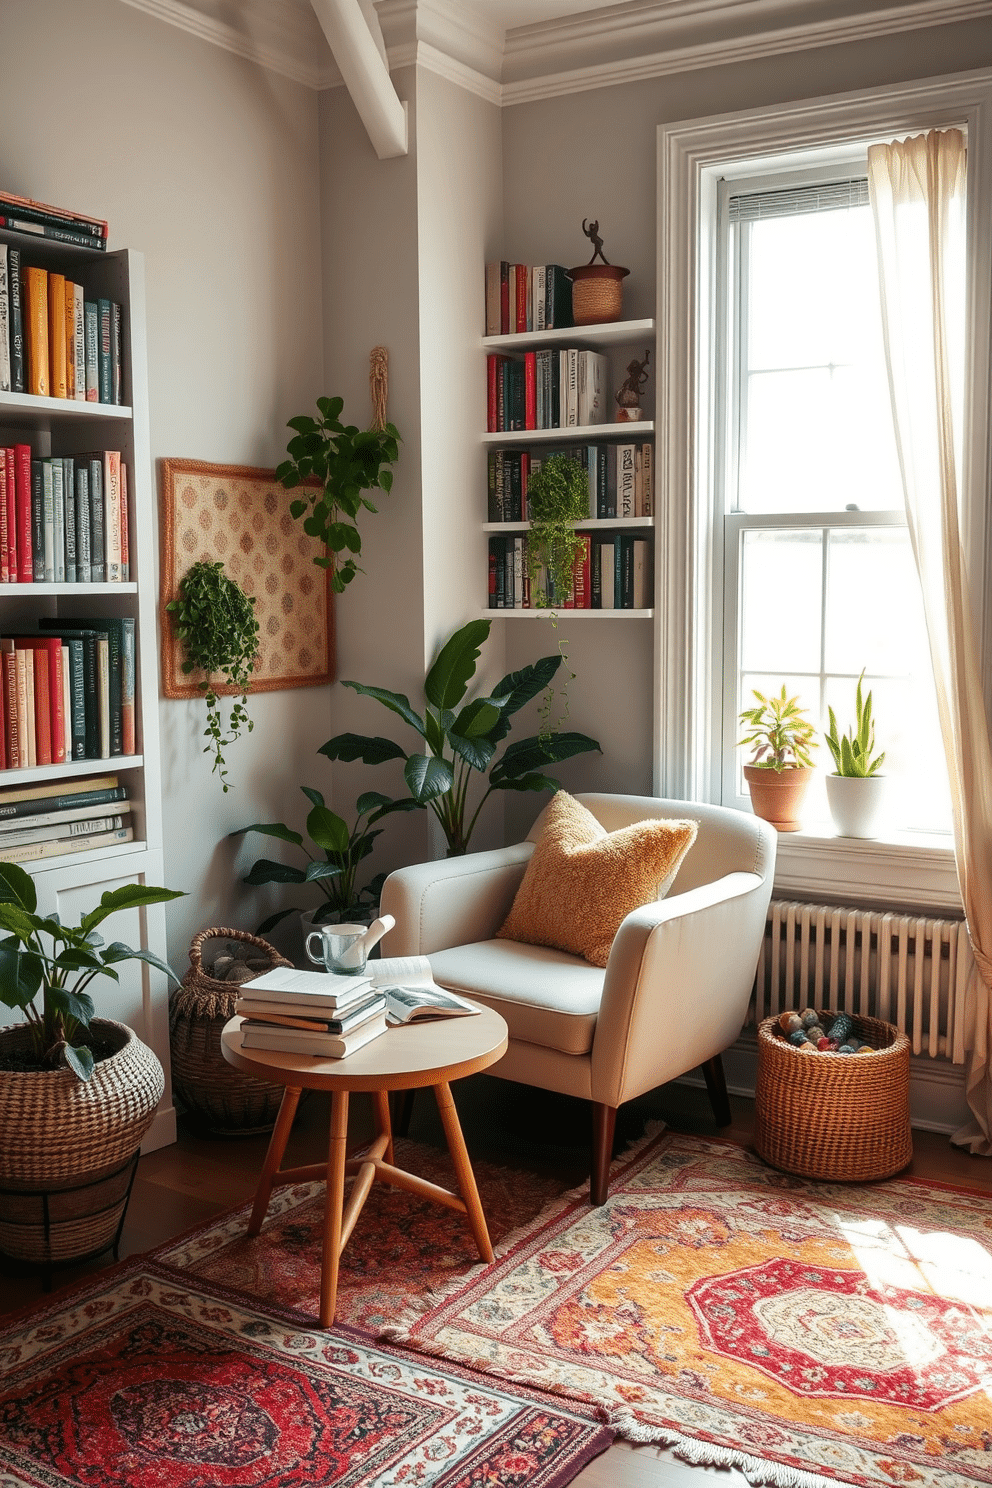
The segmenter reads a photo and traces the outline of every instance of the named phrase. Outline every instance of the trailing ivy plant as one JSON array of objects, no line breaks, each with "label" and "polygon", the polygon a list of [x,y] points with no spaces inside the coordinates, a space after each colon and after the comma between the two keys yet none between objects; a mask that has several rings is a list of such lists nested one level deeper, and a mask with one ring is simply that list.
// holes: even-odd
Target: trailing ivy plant
[{"label": "trailing ivy plant", "polygon": [[[572,592],[575,565],[583,550],[583,540],[575,524],[589,518],[588,474],[575,459],[563,453],[555,453],[543,459],[539,467],[529,478],[527,489],[527,509],[531,525],[527,545],[527,558],[533,603],[538,607],[558,607],[564,604]],[[541,585],[542,571],[547,585]]]},{"label": "trailing ivy plant", "polygon": [[332,590],[340,594],[360,570],[357,561],[361,553],[361,537],[355,520],[363,508],[375,514],[377,508],[364,493],[375,488],[389,493],[393,481],[389,466],[398,459],[399,432],[391,422],[364,431],[340,421],[344,399],[322,397],[317,400],[318,419],[305,415],[289,419],[289,427],[297,432],[287,445],[290,458],[278,466],[275,474],[286,489],[293,489],[315,479],[321,483],[322,491],[309,490],[289,504],[292,517],[302,520],[305,533],[326,543],[328,552],[315,557],[314,564],[330,570]]},{"label": "trailing ivy plant", "polygon": [[[204,753],[213,753],[212,773],[217,771],[225,794],[229,789],[224,751],[245,731],[252,732],[253,724],[247,710],[247,692],[257,659],[259,625],[255,616],[255,599],[223,572],[223,562],[199,561],[190,568],[180,583],[180,597],[165,606],[174,616],[175,631],[184,649],[183,673],[202,671],[206,676],[198,685],[203,692],[207,711]],[[218,675],[239,694],[232,702],[225,735],[219,699],[212,679]]]}]

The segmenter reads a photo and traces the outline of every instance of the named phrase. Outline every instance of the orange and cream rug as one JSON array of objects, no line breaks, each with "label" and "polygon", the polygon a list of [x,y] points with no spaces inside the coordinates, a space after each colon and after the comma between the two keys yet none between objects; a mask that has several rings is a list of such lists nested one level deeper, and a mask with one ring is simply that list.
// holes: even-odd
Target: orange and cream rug
[{"label": "orange and cream rug", "polygon": [[735,1144],[668,1133],[648,1139],[615,1164],[607,1206],[591,1209],[584,1190],[563,1196],[502,1243],[497,1262],[454,1277],[439,1296],[415,1298],[386,1336],[497,1377],[600,1406],[604,1418],[630,1440],[670,1444],[690,1462],[736,1465],[754,1482],[804,1488],[824,1481],[948,1488],[992,1481],[992,1205],[988,1197],[910,1178],[863,1186],[812,1183],[778,1173]]}]

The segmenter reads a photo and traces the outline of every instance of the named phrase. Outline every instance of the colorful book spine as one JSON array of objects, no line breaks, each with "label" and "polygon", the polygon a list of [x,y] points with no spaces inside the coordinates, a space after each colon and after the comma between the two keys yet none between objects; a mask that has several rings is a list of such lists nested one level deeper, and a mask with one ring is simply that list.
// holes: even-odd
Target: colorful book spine
[{"label": "colorful book spine", "polygon": [[111,302],[111,402],[119,406],[122,401],[122,367],[123,339],[122,306],[117,302]]},{"label": "colorful book spine", "polygon": [[74,302],[75,286],[72,281],[66,279],[63,288],[65,309],[66,377],[66,397],[71,400],[75,400],[75,333]]},{"label": "colorful book spine", "polygon": [[53,577],[55,583],[66,583],[66,577],[64,466],[61,458],[54,457],[48,462],[51,472],[52,496],[52,531]]},{"label": "colorful book spine", "polygon": [[67,379],[65,278],[60,274],[51,271],[48,276],[49,365],[50,371],[50,396],[67,398]]},{"label": "colorful book spine", "polygon": [[73,761],[86,759],[86,697],[83,638],[60,636],[64,648],[68,653],[68,682],[69,706],[67,715],[69,720],[69,738],[67,742],[67,754]]},{"label": "colorful book spine", "polygon": [[10,304],[8,246],[4,243],[0,243],[0,391],[11,391],[10,328]]},{"label": "colorful book spine", "polygon": [[85,331],[85,298],[83,286],[74,283],[73,288],[72,317],[74,332],[74,397],[76,401],[85,401],[87,397],[86,380]]},{"label": "colorful book spine", "polygon": [[98,313],[98,376],[99,402],[108,404],[113,402],[112,389],[112,366],[111,362],[112,334],[112,312],[110,300],[101,298],[97,301]]},{"label": "colorful book spine", "polygon": [[12,446],[5,448],[7,473],[6,502],[7,552],[8,580],[12,583],[17,583],[19,575],[19,561],[17,537],[18,522],[17,517],[16,489],[15,450]]},{"label": "colorful book spine", "polygon": [[120,464],[120,533],[121,555],[121,578],[123,582],[128,582],[130,575],[129,538],[128,491],[128,481],[126,464],[122,457]]},{"label": "colorful book spine", "polygon": [[103,451],[104,527],[105,575],[107,582],[121,582],[122,547],[121,542],[120,451]]},{"label": "colorful book spine", "polygon": [[46,270],[27,265],[23,271],[26,350],[27,348],[28,393],[39,396],[48,396],[50,388],[49,368],[48,289],[48,276]]},{"label": "colorful book spine", "polygon": [[26,216],[23,211],[11,212],[5,210],[0,216],[0,226],[16,231],[81,247],[92,248],[106,247],[104,243],[72,228],[37,221]]},{"label": "colorful book spine", "polygon": [[85,370],[84,381],[86,401],[99,402],[99,315],[97,302],[84,301],[84,364]]},{"label": "colorful book spine", "polygon": [[107,221],[84,214],[5,191],[0,191],[0,211],[13,211],[40,222],[74,229],[84,233],[90,238],[108,238],[109,228]]},{"label": "colorful book spine", "polygon": [[55,526],[54,503],[54,482],[51,458],[41,461],[42,470],[43,512],[43,580],[50,583],[55,581]]},{"label": "colorful book spine", "polygon": [[13,446],[14,462],[17,567],[17,582],[28,583],[33,582],[32,509],[32,471],[31,448],[26,442]]},{"label": "colorful book spine", "polygon": [[89,471],[88,462],[81,460],[75,470],[75,493],[76,571],[77,583],[91,583],[91,519],[89,493]]},{"label": "colorful book spine", "polygon": [[91,520],[91,535],[90,539],[91,583],[105,582],[106,572],[104,528],[104,505],[103,462],[102,457],[93,456],[89,458],[88,469],[89,479],[88,483]]},{"label": "colorful book spine", "polygon": [[31,532],[32,578],[34,582],[43,582],[44,578],[44,482],[43,461],[39,459],[31,459]]},{"label": "colorful book spine", "polygon": [[9,564],[9,538],[7,522],[7,451],[5,447],[0,446],[0,583],[12,582]]},{"label": "colorful book spine", "polygon": [[21,254],[19,249],[11,246],[8,251],[8,272],[10,315],[11,391],[23,393],[26,389],[26,371],[21,270]]},{"label": "colorful book spine", "polygon": [[65,582],[75,584],[78,578],[76,553],[77,545],[75,511],[74,459],[64,457],[62,462],[63,468],[63,512],[65,571]]},{"label": "colorful book spine", "polygon": [[0,638],[0,671],[2,678],[4,701],[4,727],[7,768],[18,768],[20,764],[22,743],[18,715],[18,693],[16,660],[12,641]]}]

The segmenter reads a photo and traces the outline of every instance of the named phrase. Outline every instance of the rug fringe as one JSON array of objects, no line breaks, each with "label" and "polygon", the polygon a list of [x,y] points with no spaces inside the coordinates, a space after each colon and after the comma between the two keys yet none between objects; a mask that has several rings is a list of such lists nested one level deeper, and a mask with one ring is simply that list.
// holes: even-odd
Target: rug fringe
[{"label": "rug fringe", "polygon": [[604,1411],[608,1424],[625,1440],[640,1444],[662,1445],[670,1448],[676,1456],[694,1466],[705,1466],[737,1469],[756,1488],[843,1488],[843,1480],[824,1476],[762,1459],[736,1449],[688,1437],[676,1431],[650,1425],[640,1420],[624,1408]]}]

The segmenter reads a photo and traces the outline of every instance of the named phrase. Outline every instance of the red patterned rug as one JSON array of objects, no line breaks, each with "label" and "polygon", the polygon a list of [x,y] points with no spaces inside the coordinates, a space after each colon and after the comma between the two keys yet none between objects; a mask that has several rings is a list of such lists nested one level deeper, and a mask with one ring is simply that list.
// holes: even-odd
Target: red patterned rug
[{"label": "red patterned rug", "polygon": [[327,1332],[307,1328],[296,1313],[266,1308],[138,1257],[71,1292],[10,1319],[0,1330],[0,1482],[7,1488],[273,1488],[543,1488],[562,1488],[612,1440],[612,1432],[556,1401],[370,1339],[347,1327]]},{"label": "red patterned rug", "polygon": [[[453,1274],[463,1274],[478,1262],[478,1252],[464,1216],[397,1188],[375,1183],[341,1259],[336,1320],[380,1333],[407,1311],[412,1298],[427,1297],[445,1288]],[[325,1186],[320,1181],[275,1189],[261,1235],[249,1240],[245,1233],[250,1204],[222,1215],[154,1251],[155,1259],[243,1292],[258,1300],[297,1308],[317,1318]],[[477,1161],[473,1166],[493,1245],[535,1218],[549,1201],[564,1193],[566,1183]],[[400,1138],[395,1145],[397,1164],[449,1189],[457,1186],[448,1151]]]},{"label": "red patterned rug", "polygon": [[949,1488],[992,1483],[992,1203],[987,1196],[909,1178],[864,1186],[812,1183],[778,1173],[735,1144],[666,1133],[643,1142],[614,1165],[608,1204],[591,1209],[585,1189],[563,1196],[503,1244],[496,1263],[451,1278],[443,1295],[413,1297],[402,1323],[385,1334],[495,1377],[603,1407],[621,1434],[635,1441],[666,1443],[692,1462],[738,1466],[752,1481],[796,1488],[828,1481]]}]

